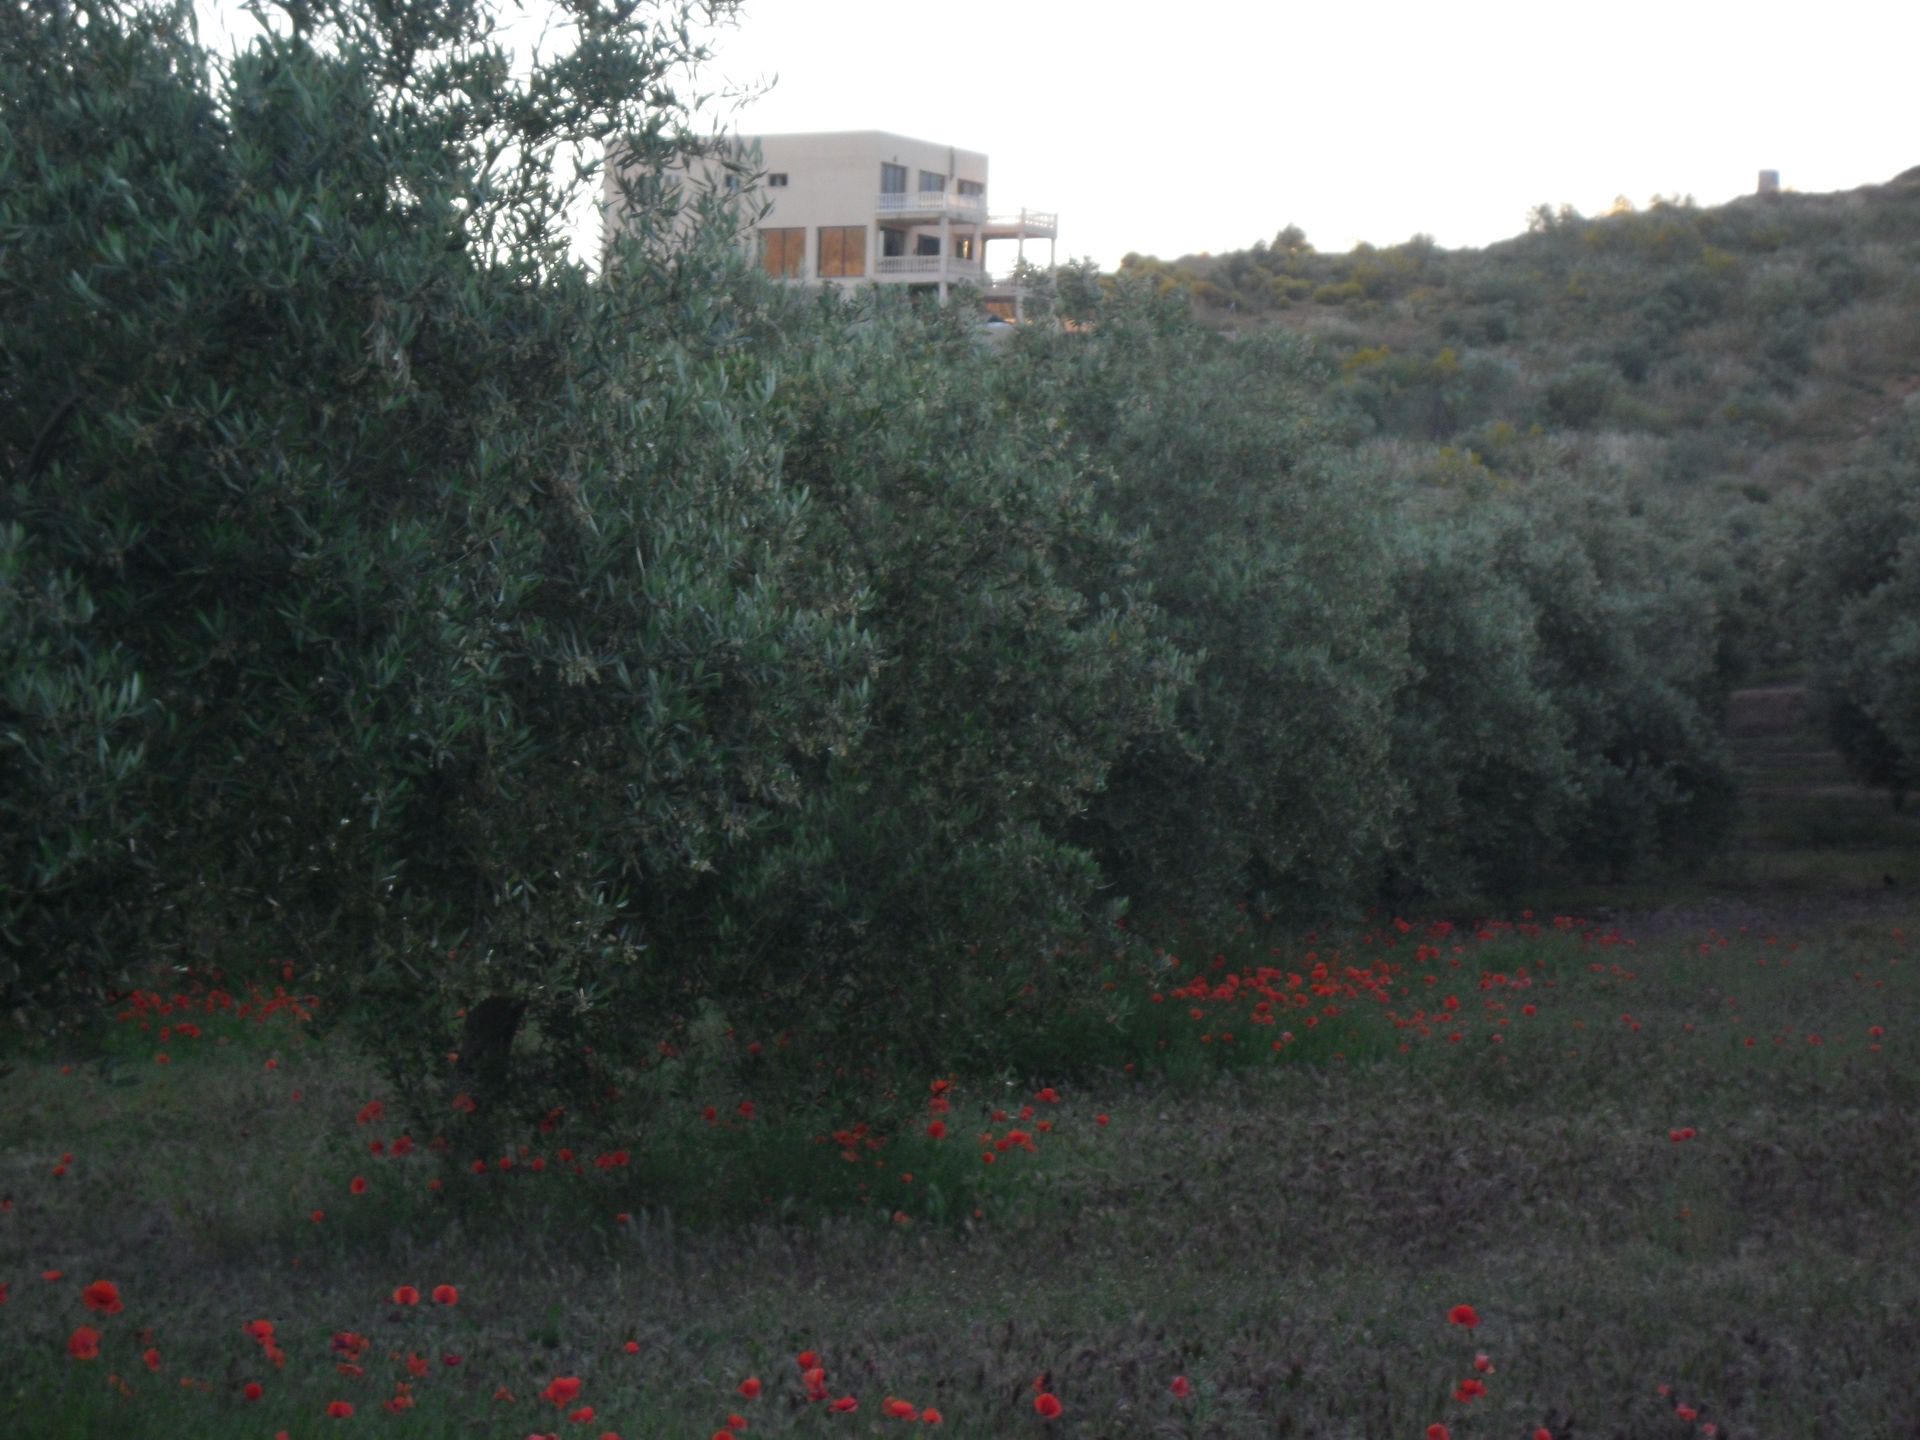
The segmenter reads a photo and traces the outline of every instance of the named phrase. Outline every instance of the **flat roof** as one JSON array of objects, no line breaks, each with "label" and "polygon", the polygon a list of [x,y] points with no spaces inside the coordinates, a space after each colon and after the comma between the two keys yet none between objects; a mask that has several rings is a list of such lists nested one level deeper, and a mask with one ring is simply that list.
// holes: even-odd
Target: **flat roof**
[{"label": "flat roof", "polygon": [[[947,141],[931,141],[894,132],[875,129],[845,131],[769,132],[739,132],[737,138],[744,140],[755,139],[814,139],[870,137],[938,148],[965,150],[967,148]],[[985,154],[978,151],[966,151],[972,154]]]}]

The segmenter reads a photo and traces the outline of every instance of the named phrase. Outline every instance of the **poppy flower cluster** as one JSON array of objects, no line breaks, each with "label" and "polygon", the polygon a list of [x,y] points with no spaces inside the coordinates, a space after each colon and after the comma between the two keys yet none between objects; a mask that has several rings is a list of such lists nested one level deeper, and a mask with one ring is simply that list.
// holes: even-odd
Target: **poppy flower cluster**
[{"label": "poppy flower cluster", "polygon": [[824,1403],[831,1414],[850,1413],[858,1409],[858,1398],[852,1394],[832,1395],[821,1358],[816,1351],[810,1349],[798,1353],[794,1359],[799,1370],[806,1400],[811,1404]]},{"label": "poppy flower cluster", "polygon": [[[422,1293],[416,1286],[403,1284],[394,1289],[391,1296],[393,1304],[404,1307],[414,1307],[421,1303]],[[455,1286],[443,1283],[433,1287],[430,1293],[431,1300],[437,1305],[450,1306],[458,1304],[459,1292]]]}]

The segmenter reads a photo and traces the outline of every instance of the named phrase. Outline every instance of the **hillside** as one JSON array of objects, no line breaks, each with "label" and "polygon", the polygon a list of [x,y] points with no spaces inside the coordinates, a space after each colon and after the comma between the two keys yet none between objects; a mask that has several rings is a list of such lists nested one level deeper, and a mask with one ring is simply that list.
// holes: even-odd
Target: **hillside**
[{"label": "hillside", "polygon": [[1437,445],[1447,466],[1497,474],[1538,470],[1541,444],[1673,489],[1759,501],[1800,488],[1847,460],[1860,442],[1898,413],[1920,380],[1920,167],[1883,184],[1835,194],[1749,196],[1712,209],[1669,198],[1591,218],[1541,206],[1524,235],[1480,250],[1443,250],[1421,235],[1402,245],[1323,255],[1293,226],[1243,252],[1173,260],[1128,255],[1120,271],[1191,293],[1202,315],[1225,328],[1274,325],[1318,337],[1340,367],[1342,387],[1363,418],[1364,439],[1405,465],[1430,465]]}]

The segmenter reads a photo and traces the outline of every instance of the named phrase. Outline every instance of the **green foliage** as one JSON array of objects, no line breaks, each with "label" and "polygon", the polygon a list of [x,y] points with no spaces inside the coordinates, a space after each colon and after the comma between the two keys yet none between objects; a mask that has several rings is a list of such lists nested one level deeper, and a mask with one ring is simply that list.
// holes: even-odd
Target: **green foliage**
[{"label": "green foliage", "polygon": [[1572,747],[1574,722],[1558,698],[1538,682],[1543,668],[1537,604],[1521,580],[1499,564],[1503,532],[1517,521],[1504,511],[1462,507],[1407,529],[1393,577],[1396,599],[1406,615],[1410,668],[1408,683],[1395,695],[1390,769],[1406,788],[1406,820],[1384,862],[1386,884],[1392,893],[1516,896],[1564,853],[1581,792]]},{"label": "green foliage", "polygon": [[[473,4],[375,21],[350,6],[315,6],[291,35],[258,37],[218,86],[181,13],[100,6],[80,25],[21,19],[4,52],[4,460],[9,603],[29,611],[8,655],[10,807],[8,913],[28,910],[37,942],[8,996],[17,1005],[75,979],[85,956],[192,963],[284,954],[381,1033],[416,1083],[446,1049],[453,1010],[493,996],[528,1017],[555,1073],[578,1071],[582,1035],[673,989],[697,952],[660,953],[718,860],[792,806],[795,767],[853,737],[870,657],[841,596],[793,573],[807,506],[779,477],[764,374],[744,357],[745,282],[724,255],[730,217],[690,201],[672,218],[685,235],[671,255],[632,246],[605,285],[563,260],[566,195],[534,161],[560,143],[622,133],[641,154],[695,154],[660,87],[696,57],[669,27],[584,18],[580,48],[516,83]],[[77,891],[37,857],[61,844],[83,861],[99,847],[61,839],[58,808],[139,814],[114,887]],[[83,766],[89,754],[111,760],[112,795]],[[496,166],[503,139],[519,146],[519,168]]]},{"label": "green foliage", "polygon": [[[969,1015],[997,1010],[1020,984],[1043,975],[1049,946],[1094,910],[1102,878],[1094,856],[1069,838],[1072,824],[1128,749],[1166,732],[1191,672],[1141,588],[1092,589],[1086,577],[1122,577],[1135,570],[1140,544],[1100,508],[1094,475],[1045,415],[1020,416],[1003,403],[967,312],[888,304],[837,305],[830,295],[786,340],[789,357],[778,395],[787,480],[809,495],[818,562],[839,556],[862,600],[862,623],[878,650],[863,742],[826,762],[781,846],[766,853],[728,905],[758,976],[744,975],[737,993],[753,995],[776,1025],[800,1010],[852,1054],[899,1048],[928,1057],[940,1034],[970,1045]],[[797,957],[769,974],[764,955]]]},{"label": "green foliage", "polygon": [[1920,775],[1920,422],[1909,417],[1882,436],[1861,462],[1824,480],[1804,500],[1791,547],[1795,604],[1832,740],[1857,776],[1869,784],[1885,788],[1898,807]]},{"label": "green foliage", "polygon": [[[1251,895],[1285,914],[1320,917],[1391,891],[1501,889],[1570,861],[1622,869],[1711,838],[1724,774],[1711,736],[1720,651],[1710,589],[1600,463],[1501,417],[1526,414],[1529,377],[1502,355],[1381,342],[1338,357],[1276,330],[1221,337],[1195,319],[1194,294],[1266,306],[1334,286],[1362,318],[1447,284],[1447,258],[1428,241],[1324,258],[1294,229],[1210,273],[1139,260],[1113,279],[1082,263],[1035,280],[1027,325],[989,350],[972,313],[799,295],[744,263],[735,190],[749,159],[693,130],[688,10],[570,4],[570,41],[516,79],[481,0],[414,10],[323,0],[219,67],[193,44],[187,11],[98,2],[7,17],[0,66],[0,928],[7,1004],[31,1025],[58,1025],[130,967],[242,967],[272,956],[369,1041],[416,1116],[469,1111],[454,1139],[482,1153],[508,1114],[601,1124],[670,1096],[657,1061],[691,1054],[718,1084],[749,1062],[734,1037],[757,1035],[818,1063],[793,1084],[827,1093],[861,1065],[1007,1064],[1039,1032],[1092,1055],[1117,1016],[1082,982],[1122,906],[1181,912]],[[570,149],[622,152],[622,234],[597,280],[567,258],[565,217],[596,167],[553,178]],[[1472,427],[1483,453],[1427,450],[1402,474],[1354,443]],[[1518,315],[1534,281],[1484,291]]]},{"label": "green foliage", "polygon": [[1122,892],[1153,907],[1189,907],[1256,888],[1287,904],[1323,907],[1353,893],[1398,806],[1392,788],[1379,785],[1389,705],[1404,662],[1404,643],[1390,602],[1381,514],[1363,475],[1340,468],[1316,395],[1326,377],[1307,348],[1277,333],[1229,342],[1196,326],[1185,308],[1123,282],[1086,334],[1024,334],[1001,370],[1004,386],[1030,413],[1059,415],[1068,443],[1082,449],[1102,476],[1103,500],[1122,527],[1143,535],[1137,566],[1088,580],[1104,594],[1148,587],[1177,646],[1199,659],[1193,687],[1180,699],[1179,734],[1159,734],[1134,747],[1088,808],[1082,832]]},{"label": "green foliage", "polygon": [[1576,429],[1591,428],[1604,418],[1612,401],[1617,380],[1612,367],[1586,363],[1570,369],[1547,386],[1544,397],[1547,416],[1559,426]]},{"label": "green foliage", "polygon": [[1522,585],[1536,610],[1532,627],[1538,643],[1534,680],[1570,725],[1568,748],[1577,800],[1570,815],[1567,853],[1576,863],[1624,873],[1655,859],[1686,862],[1711,852],[1730,823],[1735,787],[1719,726],[1725,693],[1717,664],[1716,598],[1711,586],[1684,563],[1688,534],[1665,509],[1647,508],[1588,476],[1577,473],[1524,492],[1496,550],[1495,567]]}]

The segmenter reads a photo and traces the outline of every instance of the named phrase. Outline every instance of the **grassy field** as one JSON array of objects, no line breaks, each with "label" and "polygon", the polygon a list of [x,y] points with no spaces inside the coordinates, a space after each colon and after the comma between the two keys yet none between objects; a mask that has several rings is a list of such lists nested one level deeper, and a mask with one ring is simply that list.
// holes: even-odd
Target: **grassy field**
[{"label": "grassy field", "polygon": [[[1920,1420],[1920,1206],[1920,984],[1910,946],[1920,917],[1825,927],[1818,935],[1703,933],[1646,945],[1590,927],[1525,924],[1473,933],[1390,926],[1312,951],[1326,976],[1308,1005],[1264,999],[1313,991],[1315,959],[1243,926],[1214,947],[1194,933],[1134,1024],[1144,1051],[1135,1070],[1056,1089],[968,1080],[926,1097],[949,1133],[935,1141],[916,1117],[881,1149],[814,1140],[844,1118],[784,1109],[776,1093],[710,1120],[692,1099],[636,1143],[627,1165],[565,1152],[565,1127],[483,1176],[424,1145],[397,1156],[374,1074],[336,1042],[309,1042],[290,1013],[240,1019],[199,997],[121,1025],[118,1064],[25,1064],[7,1080],[0,1252],[9,1434],[122,1435],[710,1435],[738,1415],[753,1435],[868,1433],[901,1425],[884,1403],[898,1398],[957,1434],[1206,1435],[1506,1435],[1909,1435]],[[119,1287],[119,1313],[91,1313],[82,1288],[99,1279]],[[72,1358],[69,1338],[86,1324],[100,1333],[98,1359]],[[843,1175],[884,1175],[886,1194],[853,1195]],[[562,1376],[582,1383],[564,1407],[541,1397]],[[796,1355],[817,1353],[816,1402]]]},{"label": "grassy field", "polygon": [[1341,936],[1284,936],[1241,917],[1164,936],[1153,964],[1105,971],[1114,1003],[1104,1032],[1042,1035],[1031,1074],[937,1077],[822,1092],[793,1055],[743,1067],[688,1053],[663,1067],[627,1141],[574,1140],[564,1119],[491,1156],[440,1154],[430,1134],[408,1135],[374,1068],[274,986],[190,982],[122,1004],[100,1055],[16,1055],[0,1120],[0,1431],[10,1436],[666,1436],[879,1434],[911,1423],[972,1436],[1497,1436],[1893,1437],[1920,1434],[1920,995],[1908,825],[1837,780],[1792,703],[1735,706],[1751,801],[1739,847],[1686,882],[1595,891],[1606,921],[1531,916],[1476,926],[1380,920]]}]

